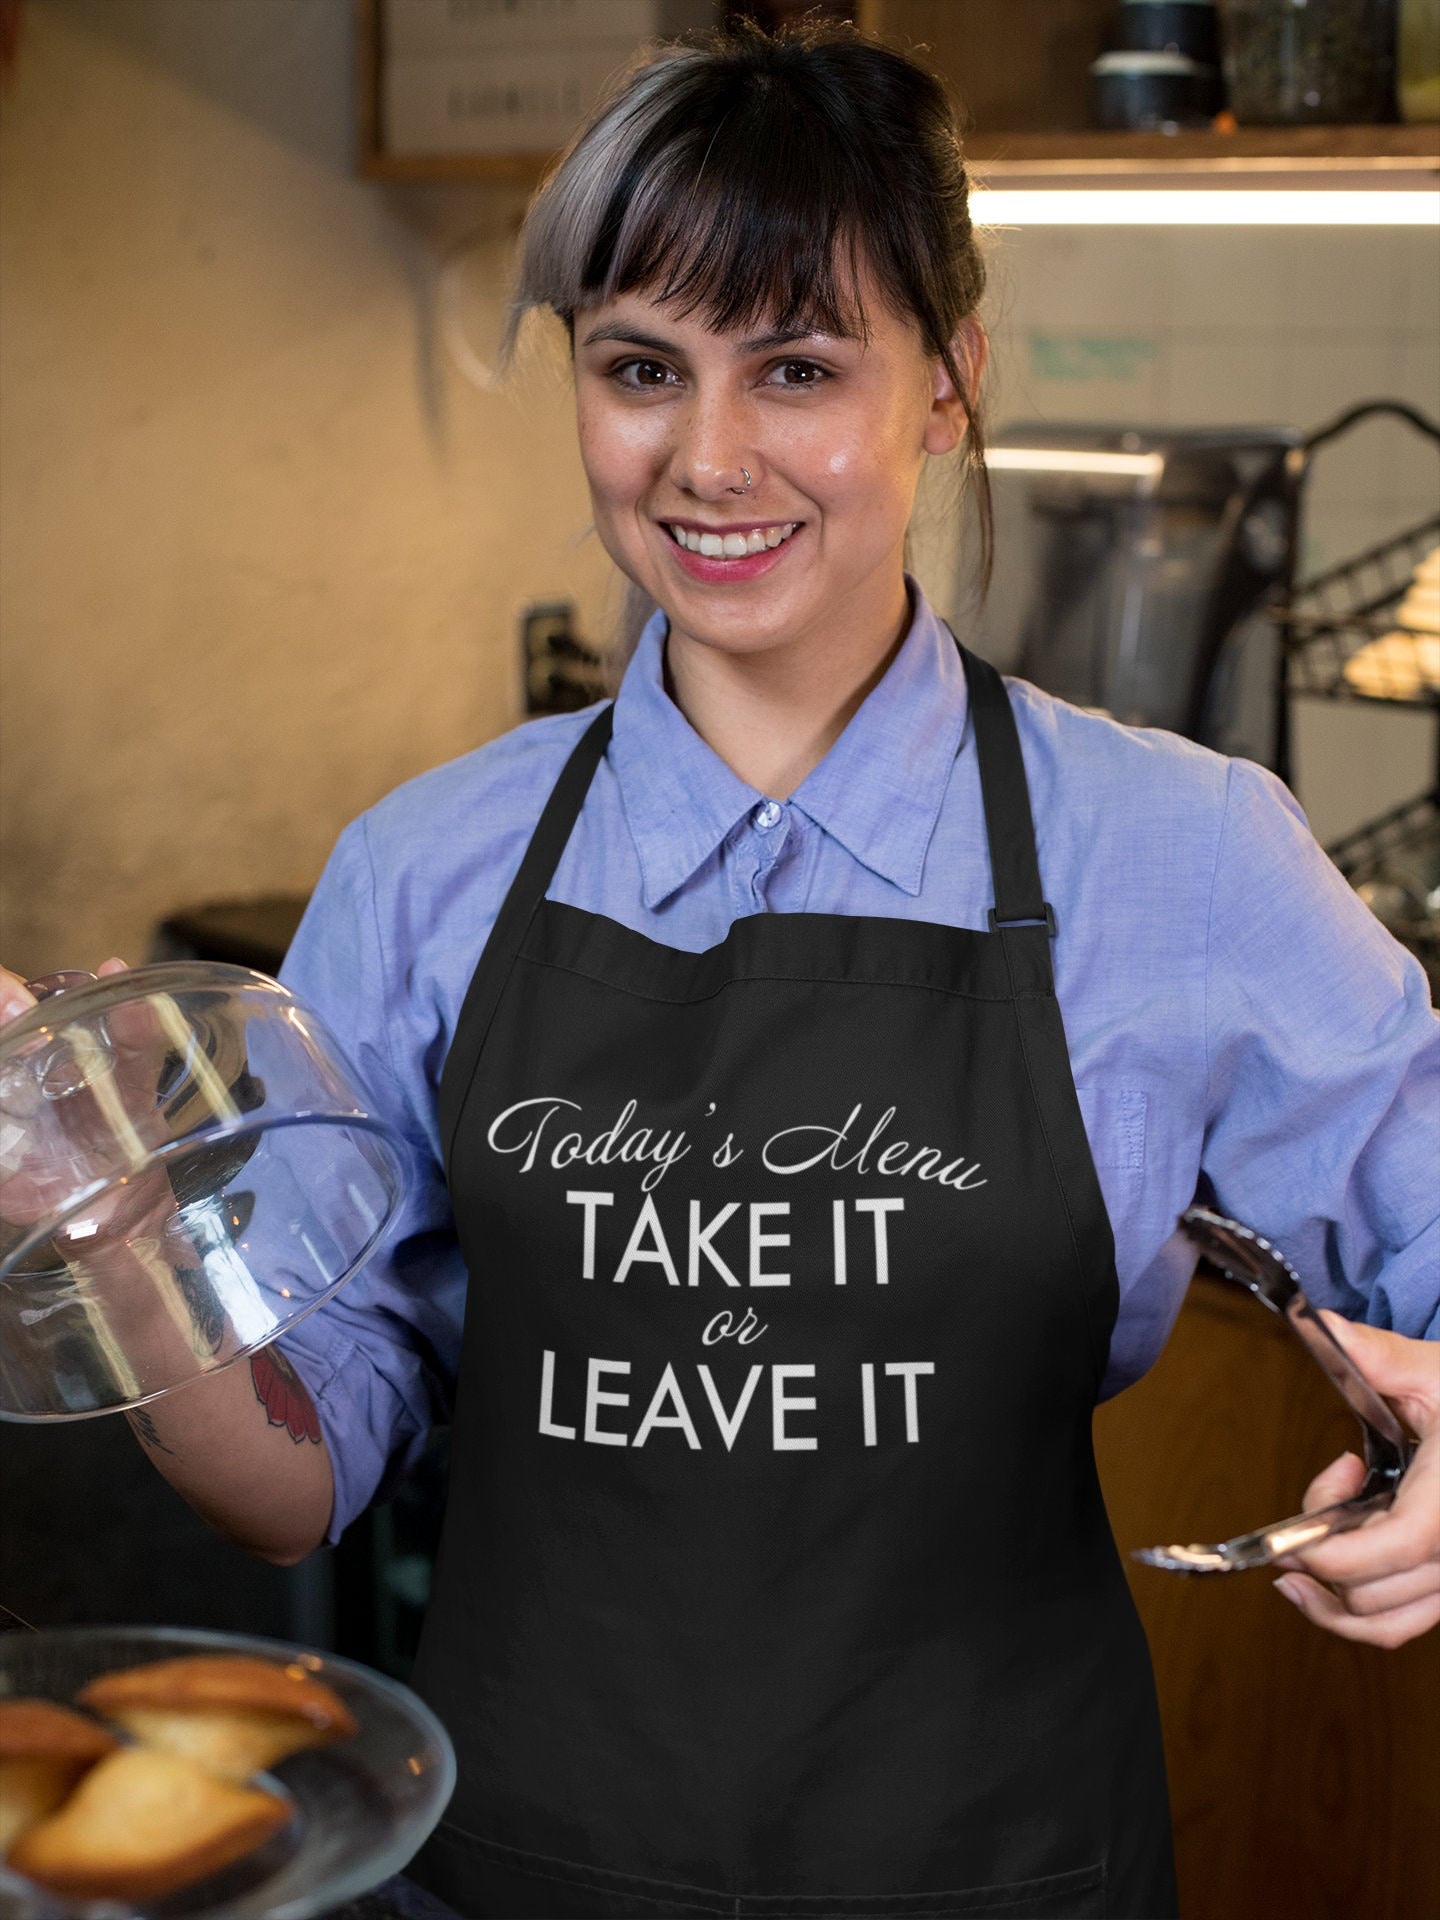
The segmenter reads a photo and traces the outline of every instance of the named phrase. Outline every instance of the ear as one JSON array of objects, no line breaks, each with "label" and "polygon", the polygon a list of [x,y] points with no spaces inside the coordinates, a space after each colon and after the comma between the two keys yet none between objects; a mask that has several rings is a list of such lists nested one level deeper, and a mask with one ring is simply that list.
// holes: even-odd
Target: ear
[{"label": "ear", "polygon": [[964,394],[958,391],[943,363],[937,359],[933,367],[931,401],[923,442],[926,454],[941,455],[954,451],[963,440],[967,425],[966,402],[977,396],[988,356],[988,337],[978,317],[973,315],[962,322],[951,342],[951,350],[964,382]]}]

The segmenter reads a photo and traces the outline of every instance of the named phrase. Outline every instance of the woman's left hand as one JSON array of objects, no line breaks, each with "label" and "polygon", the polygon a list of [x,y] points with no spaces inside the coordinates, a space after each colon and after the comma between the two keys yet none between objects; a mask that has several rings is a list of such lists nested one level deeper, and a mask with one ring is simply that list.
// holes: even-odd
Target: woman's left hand
[{"label": "woman's left hand", "polygon": [[[1440,1342],[1411,1339],[1326,1313],[1327,1323],[1375,1388],[1391,1401],[1421,1441],[1389,1510],[1371,1517],[1360,1528],[1275,1562],[1287,1572],[1276,1585],[1312,1622],[1348,1639],[1394,1649],[1440,1622]],[[1357,1491],[1366,1473],[1361,1459],[1348,1451],[1320,1473],[1307,1488],[1303,1504],[1307,1512],[1343,1500]]]}]

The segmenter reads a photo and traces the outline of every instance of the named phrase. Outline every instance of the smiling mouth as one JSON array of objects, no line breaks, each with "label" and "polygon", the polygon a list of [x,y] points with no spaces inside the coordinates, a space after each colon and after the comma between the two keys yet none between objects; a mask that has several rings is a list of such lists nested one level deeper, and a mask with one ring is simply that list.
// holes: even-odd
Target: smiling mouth
[{"label": "smiling mouth", "polygon": [[712,559],[735,559],[760,553],[778,546],[790,538],[802,523],[790,522],[764,528],[738,529],[724,534],[700,531],[669,523],[663,523],[672,540],[687,551]]}]

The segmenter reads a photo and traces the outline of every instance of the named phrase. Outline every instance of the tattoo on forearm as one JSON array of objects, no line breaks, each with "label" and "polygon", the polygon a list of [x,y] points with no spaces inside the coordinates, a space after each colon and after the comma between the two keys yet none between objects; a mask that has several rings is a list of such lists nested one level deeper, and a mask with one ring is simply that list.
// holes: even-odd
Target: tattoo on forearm
[{"label": "tattoo on forearm", "polygon": [[269,1425],[285,1427],[295,1445],[307,1440],[319,1445],[322,1437],[318,1416],[308,1391],[285,1356],[271,1346],[252,1354],[250,1361],[251,1372],[257,1398],[265,1408]]},{"label": "tattoo on forearm", "polygon": [[212,1291],[203,1267],[191,1268],[176,1267],[175,1276],[189,1310],[199,1352],[204,1356],[213,1356],[218,1350],[223,1336],[225,1321],[224,1310]]},{"label": "tattoo on forearm", "polygon": [[147,1447],[173,1455],[174,1450],[161,1439],[148,1412],[143,1407],[128,1410],[127,1417],[132,1428]]}]

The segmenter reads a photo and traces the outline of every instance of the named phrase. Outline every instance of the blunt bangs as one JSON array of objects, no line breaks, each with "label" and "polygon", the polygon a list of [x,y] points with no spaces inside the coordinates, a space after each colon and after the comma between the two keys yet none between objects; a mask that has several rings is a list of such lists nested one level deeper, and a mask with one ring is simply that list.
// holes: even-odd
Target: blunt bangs
[{"label": "blunt bangs", "polygon": [[[978,301],[984,269],[966,290],[961,313],[937,263],[951,261],[970,239],[966,179],[947,104],[936,82],[906,59],[845,31],[803,31],[774,38],[744,30],[699,47],[668,47],[634,72],[575,140],[541,190],[529,213],[511,334],[528,308],[547,305],[572,326],[576,311],[639,290],[722,332],[761,325],[865,337],[860,281],[865,266],[894,311],[917,324],[929,350],[948,358],[953,327]],[[947,162],[942,192],[936,193],[936,146]]]},{"label": "blunt bangs", "polygon": [[[579,305],[599,304],[625,292],[642,292],[688,316],[699,312],[717,333],[764,326],[864,338],[859,265],[876,254],[866,215],[864,186],[829,117],[782,85],[748,86],[737,76],[704,74],[672,104],[636,148],[616,183],[580,276]],[[872,268],[884,280],[883,261]]]}]

